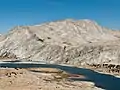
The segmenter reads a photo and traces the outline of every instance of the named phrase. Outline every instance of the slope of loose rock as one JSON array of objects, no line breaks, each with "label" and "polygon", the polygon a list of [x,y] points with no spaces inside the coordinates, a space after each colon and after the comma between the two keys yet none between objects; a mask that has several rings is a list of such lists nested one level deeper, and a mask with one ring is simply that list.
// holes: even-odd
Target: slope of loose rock
[{"label": "slope of loose rock", "polygon": [[40,25],[28,26],[19,26],[12,29],[9,33],[4,36],[0,37],[0,56],[4,58],[4,57],[13,58],[18,58],[22,59],[25,58],[29,60],[29,59],[34,61],[37,60],[37,61],[42,60],[51,63],[63,63],[75,65],[83,65],[97,63],[115,63],[119,64],[120,53],[119,42],[120,37],[120,33],[119,31],[115,31],[99,26],[96,22],[89,20],[76,20],[66,19],[68,20],[63,20],[54,22],[46,23]]}]

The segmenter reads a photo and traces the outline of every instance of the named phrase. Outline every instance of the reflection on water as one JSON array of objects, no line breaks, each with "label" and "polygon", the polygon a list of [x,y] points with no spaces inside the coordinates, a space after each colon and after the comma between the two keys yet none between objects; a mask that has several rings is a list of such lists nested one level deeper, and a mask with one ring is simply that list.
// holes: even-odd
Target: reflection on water
[{"label": "reflection on water", "polygon": [[102,88],[106,90],[120,90],[120,78],[115,77],[111,75],[102,74],[89,69],[80,68],[67,66],[55,65],[51,64],[53,65],[49,64],[23,64],[7,63],[6,64],[4,63],[2,64],[0,64],[0,67],[16,68],[36,68],[40,67],[44,68],[48,67],[46,68],[57,68],[65,71],[72,74],[79,74],[84,76],[87,78],[81,79],[76,78],[78,79],[73,79],[71,80],[80,81],[87,81],[94,82],[96,86]]}]

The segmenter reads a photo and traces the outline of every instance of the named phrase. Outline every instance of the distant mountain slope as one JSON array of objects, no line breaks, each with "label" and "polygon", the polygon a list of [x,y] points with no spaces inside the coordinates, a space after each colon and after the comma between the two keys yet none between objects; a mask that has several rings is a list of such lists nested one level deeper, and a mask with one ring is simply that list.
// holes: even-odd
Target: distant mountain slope
[{"label": "distant mountain slope", "polygon": [[114,31],[100,26],[95,22],[94,21],[85,19],[86,20],[78,20],[66,19],[68,20],[63,20],[54,22],[46,23],[40,25],[28,26],[19,26],[12,29],[7,35],[3,36],[0,37],[0,55],[3,59],[4,57],[13,58],[21,58],[19,59],[25,58],[35,60],[43,60],[47,61],[51,63],[64,63],[77,65],[91,63],[91,64],[96,63],[119,63],[120,53],[119,41],[120,39],[120,32],[118,31]]}]

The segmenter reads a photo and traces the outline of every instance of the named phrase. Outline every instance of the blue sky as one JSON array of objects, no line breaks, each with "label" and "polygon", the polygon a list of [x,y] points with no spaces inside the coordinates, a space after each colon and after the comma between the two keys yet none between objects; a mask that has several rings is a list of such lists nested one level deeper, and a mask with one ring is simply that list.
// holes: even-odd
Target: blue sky
[{"label": "blue sky", "polygon": [[64,19],[70,18],[77,19],[91,19],[96,21],[103,26],[112,28],[116,29],[120,29],[120,0],[0,0],[0,33],[5,33],[10,29],[15,26],[20,25],[31,25],[38,24],[44,22],[59,20]]}]

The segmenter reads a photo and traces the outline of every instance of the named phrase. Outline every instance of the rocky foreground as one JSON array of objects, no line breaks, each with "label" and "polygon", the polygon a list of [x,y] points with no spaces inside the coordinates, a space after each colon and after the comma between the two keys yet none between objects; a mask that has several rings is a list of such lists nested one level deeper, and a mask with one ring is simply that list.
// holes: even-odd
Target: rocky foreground
[{"label": "rocky foreground", "polygon": [[67,73],[58,69],[50,68],[38,68],[34,69],[36,68],[22,69],[11,69],[13,68],[6,69],[2,68],[1,70],[0,68],[0,90],[104,90],[102,89],[101,89],[95,86],[94,83],[85,81],[74,81],[69,79],[72,78],[72,77],[84,79],[85,77],[82,75],[78,75]]},{"label": "rocky foreground", "polygon": [[[19,67],[11,66],[9,65],[11,64],[7,64],[9,67],[9,68],[4,68],[0,68],[0,90],[38,90],[69,90],[67,89],[74,90],[115,90],[120,90],[120,84],[119,86],[120,81],[120,77],[112,75],[111,75],[108,73],[102,71],[101,74],[99,70],[102,69],[100,70],[104,70],[99,67],[98,70],[90,67],[84,68],[77,67],[68,65],[64,65],[48,64],[40,64],[36,66],[36,64],[27,64],[28,67],[24,67],[26,65],[26,64],[20,64]],[[12,63],[16,64],[13,62],[11,62],[12,65]],[[15,68],[10,68],[11,67],[13,67]],[[5,64],[4,67],[6,66]],[[89,68],[91,69],[86,69]],[[107,74],[104,74],[105,73]]]}]

